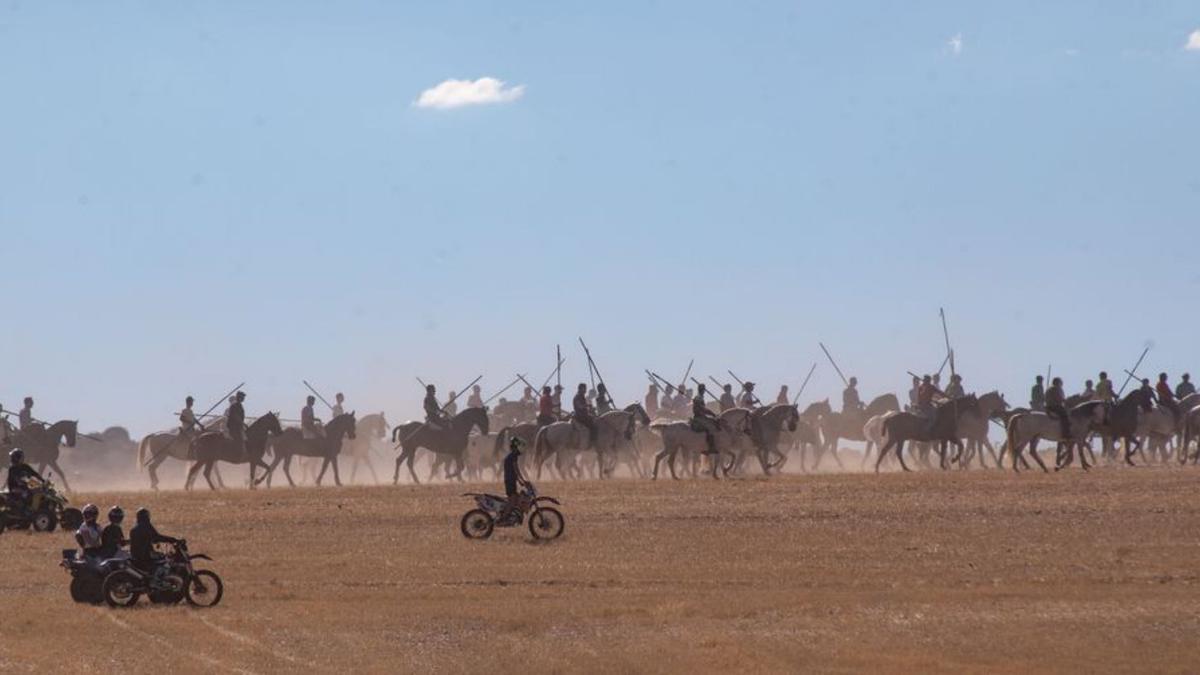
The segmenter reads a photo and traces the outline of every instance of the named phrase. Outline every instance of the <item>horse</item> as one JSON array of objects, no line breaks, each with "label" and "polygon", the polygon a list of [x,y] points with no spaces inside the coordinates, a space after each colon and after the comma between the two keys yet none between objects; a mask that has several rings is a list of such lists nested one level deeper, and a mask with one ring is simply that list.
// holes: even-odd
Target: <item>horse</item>
[{"label": "horse", "polygon": [[[157,491],[159,482],[157,470],[168,458],[192,462],[191,443],[196,436],[181,437],[179,431],[147,434],[139,443],[136,456],[136,466],[139,471],[144,470],[148,471],[152,489]],[[226,420],[222,417],[206,423],[208,429],[224,429]],[[225,488],[218,466],[215,470],[217,483],[220,487]]]},{"label": "horse", "polygon": [[75,448],[77,441],[77,420],[61,420],[47,427],[40,424],[33,424],[18,432],[11,442],[12,446],[21,448],[25,452],[29,465],[37,464],[40,474],[48,464],[61,478],[64,490],[71,491],[65,473],[58,464],[60,453],[60,443],[64,442],[68,448]]},{"label": "horse", "polygon": [[[752,425],[752,436],[764,475],[770,475],[771,469],[778,469],[787,461],[787,455],[778,449],[785,427],[788,433],[796,433],[800,422],[800,414],[796,405],[786,404],[775,404],[754,410],[751,415]],[[772,454],[779,460],[773,464],[770,460]]]},{"label": "horse", "polygon": [[235,464],[250,463],[250,488],[254,489],[258,483],[255,476],[255,467],[262,467],[265,473],[272,469],[263,461],[269,436],[277,436],[283,433],[276,413],[267,413],[253,422],[247,429],[245,435],[245,450],[237,446],[232,439],[217,431],[202,433],[191,442],[191,454],[196,460],[189,470],[185,484],[185,490],[191,490],[198,472],[203,469],[205,478],[212,490],[217,489],[210,476],[218,460]]},{"label": "horse", "polygon": [[1007,410],[1008,404],[1000,392],[992,391],[979,396],[978,411],[968,411],[959,421],[959,431],[962,437],[967,440],[965,454],[960,466],[965,469],[967,468],[977,452],[981,468],[987,468],[983,452],[984,447],[988,450],[999,469],[1001,461],[988,437],[991,421],[994,416]]},{"label": "horse", "polygon": [[[1082,403],[1068,410],[1068,427],[1070,431],[1069,437],[1063,438],[1061,421],[1043,412],[1033,412],[1017,414],[1009,419],[1006,432],[1007,446],[1013,454],[1012,465],[1014,472],[1019,472],[1018,460],[1027,444],[1031,455],[1044,472],[1049,472],[1036,450],[1037,439],[1043,438],[1067,445],[1067,461],[1058,463],[1056,470],[1070,464],[1074,446],[1080,443],[1092,430],[1101,426],[1108,414],[1108,407],[1105,402],[1092,400]],[[1080,460],[1085,471],[1089,468],[1084,451],[1080,450]]]},{"label": "horse", "polygon": [[300,429],[290,428],[272,439],[270,445],[274,458],[268,472],[260,481],[266,480],[270,488],[270,478],[276,468],[282,463],[285,476],[290,486],[296,487],[289,470],[293,456],[321,458],[322,462],[321,468],[316,478],[316,483],[319,487],[327,469],[332,466],[335,485],[341,486],[338,457],[342,447],[343,437],[354,441],[357,436],[356,428],[357,424],[355,412],[349,412],[335,417],[324,425],[324,435],[317,438],[305,439]]},{"label": "horse", "polygon": [[[1192,441],[1200,438],[1200,408],[1196,408],[1189,411],[1184,421],[1184,430],[1180,453],[1180,463],[1186,463],[1189,458],[1189,448]],[[1191,458],[1194,464],[1200,459],[1200,446],[1197,451]]]},{"label": "horse", "polygon": [[[736,450],[741,447],[742,439],[749,435],[751,428],[751,410],[744,408],[732,408],[718,415],[718,430],[714,434],[715,456],[712,462],[712,478],[716,479],[718,467],[726,477],[736,462],[738,454]],[[698,455],[710,454],[704,433],[693,429],[689,421],[663,422],[651,423],[651,427],[662,437],[663,449],[655,457],[652,480],[656,480],[660,463],[664,458],[668,459],[668,467],[673,479],[678,479],[674,466],[676,456],[681,449],[689,455]],[[722,464],[719,458],[723,455],[728,455],[730,459],[729,464]]]},{"label": "horse", "polygon": [[946,442],[955,445],[957,452],[952,461],[957,461],[963,450],[963,445],[959,439],[958,424],[962,415],[972,411],[978,412],[978,399],[973,393],[966,396],[946,401],[935,408],[932,424],[926,418],[907,412],[894,412],[883,421],[883,434],[887,440],[885,445],[880,449],[875,467],[876,473],[890,448],[895,447],[897,458],[905,471],[910,471],[903,459],[903,446],[906,441],[940,441],[941,467],[947,469],[945,447]]},{"label": "horse", "polygon": [[353,460],[349,482],[354,483],[360,463],[365,463],[373,478],[375,483],[379,484],[379,479],[371,459],[373,445],[378,441],[386,440],[390,427],[383,412],[375,414],[369,414],[357,420],[354,437],[346,439],[343,443],[341,452],[350,456]]},{"label": "horse", "polygon": [[1109,408],[1107,418],[1097,430],[1105,439],[1106,445],[1112,444],[1115,452],[1115,441],[1120,438],[1125,446],[1124,460],[1129,466],[1134,466],[1132,459],[1133,454],[1142,448],[1142,444],[1137,435],[1140,413],[1147,413],[1153,410],[1153,395],[1151,391],[1139,388],[1132,391]]},{"label": "horse", "polygon": [[[806,448],[811,445],[814,449],[814,458],[823,449],[823,440],[821,436],[821,419],[825,416],[832,414],[832,408],[827,399],[809,404],[800,414],[800,421],[812,429],[816,437],[815,442],[809,435],[805,440],[795,439],[800,458],[801,470],[806,472],[808,468],[806,464]],[[813,468],[817,468],[815,462]]]},{"label": "horse", "polygon": [[900,410],[899,401],[895,394],[887,393],[877,397],[863,410],[843,411],[839,413],[831,412],[822,415],[820,422],[821,432],[825,442],[825,448],[819,448],[813,467],[814,471],[818,466],[825,450],[829,451],[840,468],[845,468],[837,453],[837,442],[843,438],[851,441],[866,442],[863,458],[864,464],[874,445],[863,433],[866,421],[873,416]]},{"label": "horse", "polygon": [[485,435],[489,434],[489,416],[486,408],[467,408],[456,414],[450,421],[448,428],[432,428],[425,422],[411,421],[395,427],[392,432],[392,442],[402,449],[396,460],[393,483],[398,484],[401,465],[405,461],[414,483],[420,484],[413,466],[417,449],[423,448],[439,455],[447,455],[455,460],[457,468],[455,472],[447,477],[461,479],[465,467],[464,456],[469,434],[475,428]]},{"label": "horse", "polygon": [[[620,410],[609,411],[596,418],[597,431],[595,447],[600,478],[604,478],[610,475],[616,464],[616,455],[621,448],[631,443],[638,423],[649,427],[651,421],[641,404],[635,403]],[[562,473],[572,453],[582,452],[587,446],[587,429],[573,421],[564,421],[550,424],[538,430],[534,442],[534,462],[540,479],[545,460],[553,453],[556,457],[557,468]],[[607,453],[613,453],[611,462]]]}]

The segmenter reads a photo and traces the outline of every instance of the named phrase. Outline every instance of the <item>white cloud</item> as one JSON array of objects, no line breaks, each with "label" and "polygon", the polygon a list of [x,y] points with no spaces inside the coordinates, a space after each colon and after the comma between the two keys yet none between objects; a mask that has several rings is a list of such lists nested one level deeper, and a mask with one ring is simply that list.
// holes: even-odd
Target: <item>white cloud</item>
[{"label": "white cloud", "polygon": [[1080,55],[1080,50],[1076,48],[1067,48],[1062,51],[1067,56],[1072,57],[1076,57]]},{"label": "white cloud", "polygon": [[413,105],[420,108],[449,109],[472,105],[505,103],[517,100],[524,94],[525,85],[507,87],[504,81],[490,77],[482,77],[474,81],[449,79],[442,82],[437,85],[422,92]]},{"label": "white cloud", "polygon": [[961,54],[963,50],[964,42],[962,34],[959,33],[948,39],[947,46],[953,55],[957,56]]},{"label": "white cloud", "polygon": [[1200,28],[1190,33],[1184,49],[1188,51],[1200,51]]}]

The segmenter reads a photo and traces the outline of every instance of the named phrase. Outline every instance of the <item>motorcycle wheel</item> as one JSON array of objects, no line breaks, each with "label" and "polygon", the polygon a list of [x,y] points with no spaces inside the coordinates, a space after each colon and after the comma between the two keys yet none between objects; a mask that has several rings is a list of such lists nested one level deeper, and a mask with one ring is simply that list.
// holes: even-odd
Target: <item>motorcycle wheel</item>
[{"label": "motorcycle wheel", "polygon": [[60,521],[64,529],[73,531],[78,529],[83,523],[83,516],[80,510],[72,507],[68,507],[62,511]]},{"label": "motorcycle wheel", "polygon": [[481,509],[474,509],[465,514],[462,519],[460,524],[460,528],[464,536],[469,539],[476,539],[480,540],[489,538],[493,532],[495,526],[495,522],[492,516],[487,512]]},{"label": "motorcycle wheel", "polygon": [[99,604],[105,601],[102,592],[102,585],[99,580],[91,576],[77,575],[72,578],[70,586],[70,594],[73,600],[78,603],[93,604]]},{"label": "motorcycle wheel", "polygon": [[195,572],[194,576],[186,582],[185,589],[186,599],[191,606],[204,608],[216,606],[221,600],[223,595],[223,582],[216,573],[206,570],[200,570]]},{"label": "motorcycle wheel", "polygon": [[170,584],[171,588],[162,590],[157,590],[151,591],[148,595],[148,599],[155,604],[176,604],[182,601],[185,595],[185,582],[182,576],[176,575],[168,575],[163,580]]},{"label": "motorcycle wheel", "polygon": [[55,513],[51,511],[39,511],[33,515],[31,522],[34,529],[39,532],[53,532],[57,527],[58,523],[58,519]]},{"label": "motorcycle wheel", "polygon": [[136,604],[141,594],[135,590],[140,583],[134,575],[124,571],[116,571],[106,577],[102,586],[102,594],[105,601],[110,607],[130,607]]},{"label": "motorcycle wheel", "polygon": [[546,540],[553,540],[561,536],[565,528],[565,519],[558,510],[551,508],[539,508],[530,515],[528,525],[530,532],[535,539]]}]

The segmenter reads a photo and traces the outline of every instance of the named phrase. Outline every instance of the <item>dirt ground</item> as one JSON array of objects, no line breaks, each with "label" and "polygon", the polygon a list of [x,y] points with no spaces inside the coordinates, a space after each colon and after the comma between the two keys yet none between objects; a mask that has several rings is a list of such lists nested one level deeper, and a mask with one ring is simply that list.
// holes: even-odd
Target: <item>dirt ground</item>
[{"label": "dirt ground", "polygon": [[1196,469],[1111,469],[1048,476],[990,471],[790,477],[771,480],[545,483],[542,489],[563,499],[568,533],[553,545],[533,545],[526,530],[499,530],[491,542],[467,542],[458,531],[458,518],[470,506],[461,486],[247,490],[79,495],[101,504],[150,505],[163,532],[187,535],[195,552],[209,552],[227,584],[225,601],[217,609],[151,608],[118,611],[74,605],[57,559],[69,536],[8,533],[0,537],[0,671],[185,672],[541,672],[1052,671],[1196,672],[1200,667],[1200,504]]}]

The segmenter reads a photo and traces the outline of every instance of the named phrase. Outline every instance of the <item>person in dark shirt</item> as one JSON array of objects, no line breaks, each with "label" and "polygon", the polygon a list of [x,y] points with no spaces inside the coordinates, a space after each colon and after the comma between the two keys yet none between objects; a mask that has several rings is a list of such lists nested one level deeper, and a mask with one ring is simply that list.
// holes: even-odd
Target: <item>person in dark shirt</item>
[{"label": "person in dark shirt", "polygon": [[150,510],[141,507],[136,514],[136,524],[130,532],[130,549],[131,559],[135,567],[145,573],[153,573],[157,575],[163,557],[155,552],[153,546],[157,543],[165,543],[174,544],[179,543],[178,539],[160,534],[152,524]]},{"label": "person in dark shirt", "polygon": [[705,433],[707,452],[713,454],[717,453],[715,435],[720,426],[717,415],[707,407],[705,400],[706,386],[702,383],[698,385],[696,395],[692,401],[692,415],[690,423],[693,430]]},{"label": "person in dark shirt", "polygon": [[580,383],[577,389],[577,393],[573,400],[573,406],[574,420],[585,427],[588,431],[588,449],[594,449],[596,445],[598,430],[595,420],[592,413],[592,409],[587,399],[587,387],[585,383]]},{"label": "person in dark shirt", "polygon": [[1051,386],[1045,393],[1044,400],[1044,411],[1052,417],[1059,420],[1061,428],[1061,433],[1064,440],[1070,439],[1071,433],[1069,414],[1065,406],[1066,402],[1061,378],[1056,377],[1051,380]]},{"label": "person in dark shirt", "polygon": [[738,406],[736,400],[732,392],[732,384],[725,384],[723,387],[723,392],[719,399],[719,404],[720,412],[723,413]]},{"label": "person in dark shirt", "polygon": [[1035,383],[1031,389],[1030,396],[1030,410],[1040,412],[1045,411],[1046,400],[1044,388],[1044,380],[1043,376],[1039,375],[1035,379]]},{"label": "person in dark shirt", "polygon": [[507,518],[519,508],[520,495],[519,488],[528,484],[521,471],[520,466],[521,449],[524,443],[520,438],[514,436],[510,442],[510,451],[503,461],[503,473],[507,503],[504,511],[501,515],[502,520]]},{"label": "person in dark shirt", "polygon": [[239,450],[244,454],[245,452],[245,413],[243,403],[245,396],[244,392],[238,391],[233,402],[229,407],[227,414],[226,426],[229,437],[233,440]]},{"label": "person in dark shirt", "polygon": [[101,537],[100,559],[110,559],[116,557],[123,547],[128,544],[121,526],[124,516],[124,510],[119,506],[113,506],[108,513],[109,524],[102,530]]},{"label": "person in dark shirt", "polygon": [[25,455],[22,449],[14,449],[9,453],[10,461],[10,466],[8,470],[6,484],[10,504],[20,513],[27,513],[31,494],[27,481],[31,478],[36,479],[44,483],[45,479],[35,470],[24,461]]},{"label": "person in dark shirt", "polygon": [[555,405],[551,387],[547,385],[543,387],[541,396],[539,397],[538,410],[539,410],[536,422],[539,427],[548,425],[558,421],[554,411]]}]

